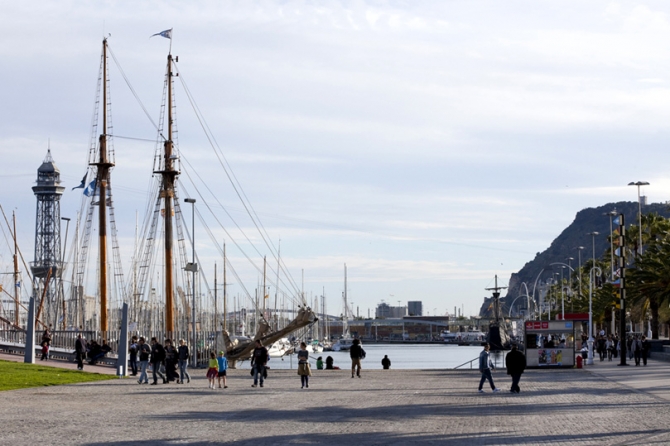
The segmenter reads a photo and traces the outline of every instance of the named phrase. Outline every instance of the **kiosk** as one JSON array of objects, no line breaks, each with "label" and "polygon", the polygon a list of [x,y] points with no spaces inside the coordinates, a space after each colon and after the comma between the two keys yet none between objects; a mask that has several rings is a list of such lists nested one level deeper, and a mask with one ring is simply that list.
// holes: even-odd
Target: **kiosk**
[{"label": "kiosk", "polygon": [[[559,367],[573,367],[575,363],[575,322],[568,320],[562,321],[526,321],[525,326],[525,340],[527,367],[532,368]],[[577,323],[580,330],[581,332],[581,324]]]}]

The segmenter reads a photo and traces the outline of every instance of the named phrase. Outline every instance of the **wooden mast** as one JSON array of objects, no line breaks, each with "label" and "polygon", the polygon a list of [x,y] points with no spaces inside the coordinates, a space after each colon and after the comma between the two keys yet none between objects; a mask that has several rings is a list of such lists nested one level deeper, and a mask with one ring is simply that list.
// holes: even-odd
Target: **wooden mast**
[{"label": "wooden mast", "polygon": [[227,330],[227,301],[226,278],[226,246],[224,241],[223,248],[223,330]]},{"label": "wooden mast", "polygon": [[168,110],[168,134],[167,139],[164,144],[164,169],[160,172],[162,176],[162,186],[160,194],[164,201],[164,222],[165,228],[164,237],[165,259],[165,331],[168,333],[174,333],[174,289],[173,266],[173,223],[172,225],[174,189],[176,177],[178,173],[174,168],[174,161],[176,157],[173,152],[173,140],[172,95],[172,79],[173,75],[172,71],[173,59],[170,52],[167,57],[167,88]]},{"label": "wooden mast", "polygon": [[97,166],[96,187],[98,189],[99,201],[99,264],[100,280],[99,284],[100,302],[100,331],[105,332],[109,330],[108,323],[108,297],[107,292],[108,288],[107,281],[107,226],[106,222],[107,206],[107,194],[109,174],[110,169],[115,165],[108,160],[107,143],[107,39],[103,38],[103,70],[102,81],[103,99],[102,103],[103,111],[103,117],[102,132],[99,138],[99,157],[98,162],[91,164]]}]

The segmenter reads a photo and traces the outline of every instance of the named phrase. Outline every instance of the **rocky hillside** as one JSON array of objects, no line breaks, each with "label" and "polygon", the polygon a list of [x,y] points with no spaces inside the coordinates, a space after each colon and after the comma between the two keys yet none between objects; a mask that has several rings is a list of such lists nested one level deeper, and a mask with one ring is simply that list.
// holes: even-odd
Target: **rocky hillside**
[{"label": "rocky hillside", "polygon": [[[595,231],[600,233],[595,239],[595,251],[596,257],[600,257],[609,247],[608,237],[610,233],[610,217],[606,214],[613,210],[624,214],[626,225],[637,222],[638,202],[620,202],[606,204],[600,207],[583,209],[577,213],[575,219],[551,244],[545,251],[537,253],[534,259],[525,264],[519,272],[512,274],[509,280],[507,294],[502,300],[504,313],[507,313],[509,306],[516,297],[526,292],[520,283],[525,282],[532,296],[533,286],[541,271],[540,280],[547,280],[553,271],[560,271],[559,267],[549,265],[556,262],[568,263],[568,258],[573,257],[572,265],[575,269],[578,264],[578,247],[582,245],[585,249],[581,251],[582,263],[593,255],[592,238],[589,233]],[[670,208],[667,204],[655,203],[642,207],[643,214],[656,213],[670,219]],[[490,299],[486,299],[480,310],[480,317],[490,317]]]}]

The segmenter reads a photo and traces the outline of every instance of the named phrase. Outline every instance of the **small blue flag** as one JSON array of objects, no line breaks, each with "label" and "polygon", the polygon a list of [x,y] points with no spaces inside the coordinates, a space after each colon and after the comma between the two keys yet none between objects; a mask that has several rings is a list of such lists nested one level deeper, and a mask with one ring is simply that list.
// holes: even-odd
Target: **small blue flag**
[{"label": "small blue flag", "polygon": [[613,219],[613,224],[616,225],[620,225],[620,216],[618,216]]},{"label": "small blue flag", "polygon": [[18,288],[22,287],[21,286],[21,281],[18,281],[15,286]]},{"label": "small blue flag", "polygon": [[150,38],[156,36],[160,36],[166,38],[171,39],[172,27],[171,29],[165,30],[150,36]]},{"label": "small blue flag", "polygon": [[74,190],[80,188],[84,188],[86,184],[86,180],[88,172],[87,172],[82,179],[80,185],[72,188],[72,190]]},{"label": "small blue flag", "polygon": [[88,197],[92,196],[94,194],[96,187],[96,179],[93,179],[93,180],[85,189],[83,193]]}]

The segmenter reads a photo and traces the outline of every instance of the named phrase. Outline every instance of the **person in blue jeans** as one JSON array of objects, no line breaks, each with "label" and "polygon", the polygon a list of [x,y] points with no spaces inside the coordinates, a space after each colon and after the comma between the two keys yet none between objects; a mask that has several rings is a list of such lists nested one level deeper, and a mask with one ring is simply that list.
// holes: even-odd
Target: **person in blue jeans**
[{"label": "person in blue jeans", "polygon": [[190,383],[190,376],[187,370],[189,355],[189,350],[184,339],[179,340],[178,355],[178,365],[180,373],[180,378],[178,382],[180,384],[184,384],[184,377],[186,377],[188,381],[186,382]]},{"label": "person in blue jeans", "polygon": [[490,345],[486,343],[483,350],[480,354],[479,361],[479,370],[482,374],[479,386],[478,393],[484,393],[483,386],[486,380],[488,380],[490,384],[491,388],[494,393],[500,391],[495,386],[492,378],[491,371],[494,368],[491,362],[489,354],[490,349]]},{"label": "person in blue jeans", "polygon": [[149,360],[149,356],[151,352],[151,349],[148,344],[146,344],[144,337],[140,337],[137,347],[139,359],[140,369],[140,376],[138,380],[138,384],[148,384],[148,375],[147,373]]}]

